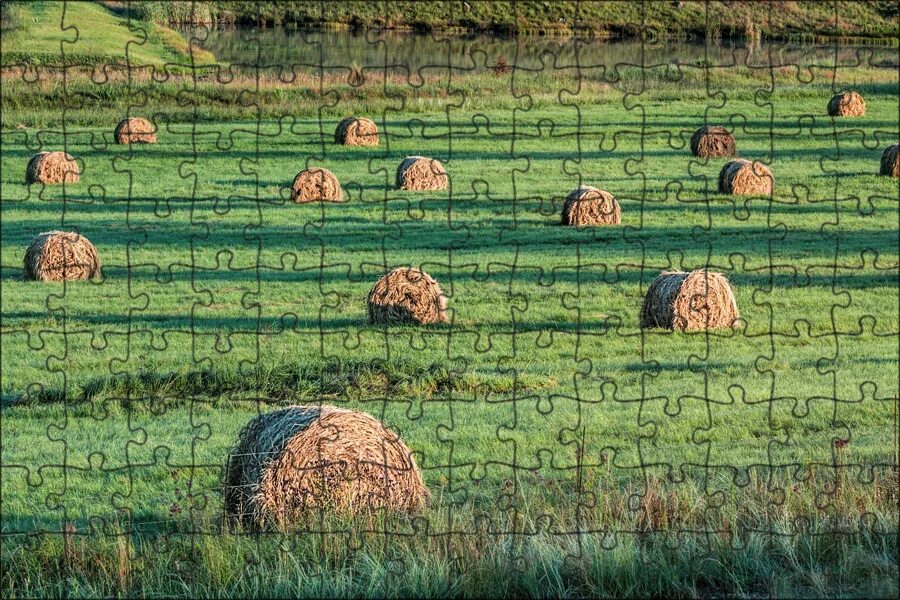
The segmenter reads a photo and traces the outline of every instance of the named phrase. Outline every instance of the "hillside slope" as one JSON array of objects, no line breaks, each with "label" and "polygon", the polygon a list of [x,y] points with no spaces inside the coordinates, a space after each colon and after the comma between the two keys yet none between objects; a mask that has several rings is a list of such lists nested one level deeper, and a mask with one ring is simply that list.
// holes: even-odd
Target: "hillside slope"
[{"label": "hillside slope", "polygon": [[[133,66],[175,64],[189,65],[191,58],[189,45],[179,33],[162,25],[128,18],[128,14],[117,14],[103,5],[91,2],[3,2],[2,64],[61,64],[64,56],[66,64],[129,64]],[[213,62],[211,53],[194,49],[194,60],[198,62]]]}]

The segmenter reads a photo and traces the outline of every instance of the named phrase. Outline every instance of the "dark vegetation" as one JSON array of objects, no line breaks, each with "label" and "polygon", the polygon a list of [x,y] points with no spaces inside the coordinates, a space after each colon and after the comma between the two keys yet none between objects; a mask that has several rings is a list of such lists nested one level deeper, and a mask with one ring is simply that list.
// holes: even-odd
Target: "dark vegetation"
[{"label": "dark vegetation", "polygon": [[514,34],[542,34],[565,33],[636,36],[641,35],[703,38],[738,37],[781,39],[801,36],[870,38],[898,35],[897,4],[889,1],[849,2],[810,2],[788,1],[760,2],[753,1],[713,2],[663,0],[645,3],[629,1],[575,2],[457,0],[449,1],[343,1],[257,2],[245,0],[220,0],[205,2],[131,2],[126,6],[137,16],[172,25],[207,23],[272,26],[307,26],[409,29],[423,31],[453,29]]}]

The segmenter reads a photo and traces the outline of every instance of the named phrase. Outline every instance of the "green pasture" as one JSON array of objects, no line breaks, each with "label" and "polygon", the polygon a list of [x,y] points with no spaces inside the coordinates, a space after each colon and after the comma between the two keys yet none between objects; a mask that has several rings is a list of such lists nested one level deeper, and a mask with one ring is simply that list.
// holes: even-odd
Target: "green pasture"
[{"label": "green pasture", "polygon": [[[105,100],[35,129],[23,104],[4,116],[0,151],[2,326],[3,587],[10,596],[140,594],[459,595],[742,594],[895,593],[897,586],[898,181],[877,175],[881,152],[899,136],[896,74],[860,84],[869,108],[864,118],[836,120],[823,115],[832,88],[825,81],[783,83],[759,94],[756,81],[680,85],[685,94],[642,94],[639,81],[580,97],[563,77],[547,81],[538,106],[489,95],[432,96],[426,105],[391,111],[387,93],[376,111],[364,99],[317,107],[318,98],[278,117],[193,119],[183,105],[174,119],[150,107],[127,112],[156,119],[158,145],[116,146]],[[425,516],[310,528],[300,535],[258,539],[222,532],[220,478],[229,448],[243,424],[272,403],[327,402],[371,412],[399,432],[415,453],[433,498]],[[646,286],[663,270],[707,268],[728,274],[742,315],[734,330],[688,333],[639,329],[638,316]],[[365,297],[379,276],[400,265],[420,266],[438,280],[449,299],[451,323],[441,327],[367,325]],[[35,233],[55,229],[77,230],[97,245],[104,276],[91,282],[43,283],[21,281],[24,250]],[[773,197],[728,197],[716,192],[716,178],[725,161],[693,159],[686,142],[704,122],[733,128],[740,156],[769,163],[777,185]],[[622,225],[578,230],[559,226],[562,198],[581,183],[609,190],[622,206]],[[295,206],[287,197],[292,178],[308,165],[331,169],[345,188],[346,203]],[[33,153],[50,149],[70,152],[83,168],[80,183],[50,187],[24,185],[25,166]],[[438,158],[451,174],[447,191],[406,193],[393,188],[396,166],[412,153]],[[382,132],[379,148],[335,146],[332,132],[343,114],[368,113]],[[656,529],[694,532],[678,540],[640,537],[652,512]],[[56,532],[67,522],[78,530],[73,556]]]}]

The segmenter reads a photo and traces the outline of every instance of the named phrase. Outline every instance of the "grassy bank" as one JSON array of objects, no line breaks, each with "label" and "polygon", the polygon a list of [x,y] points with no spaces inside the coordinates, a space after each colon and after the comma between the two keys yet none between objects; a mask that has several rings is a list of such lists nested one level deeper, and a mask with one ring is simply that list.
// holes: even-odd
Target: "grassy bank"
[{"label": "grassy bank", "polygon": [[831,37],[889,37],[898,35],[898,13],[895,3],[887,1],[851,2],[714,2],[660,0],[647,2],[623,1],[576,2],[572,1],[487,1],[481,0],[434,2],[413,1],[405,2],[254,2],[227,0],[207,2],[132,2],[134,14],[165,23],[217,22],[274,26],[284,25],[414,29],[422,31],[456,29],[523,34],[554,33],[583,33],[595,35],[637,35],[643,29],[657,35],[678,37],[713,38],[728,36],[775,39],[808,36]]},{"label": "grassy bank", "polygon": [[169,69],[177,71],[181,65],[213,63],[213,55],[195,48],[192,56],[190,46],[179,33],[166,26],[149,22],[128,19],[97,3],[84,1],[66,2],[3,2],[3,40],[2,65],[41,65],[82,64],[91,66],[112,65],[159,68],[169,64]]}]

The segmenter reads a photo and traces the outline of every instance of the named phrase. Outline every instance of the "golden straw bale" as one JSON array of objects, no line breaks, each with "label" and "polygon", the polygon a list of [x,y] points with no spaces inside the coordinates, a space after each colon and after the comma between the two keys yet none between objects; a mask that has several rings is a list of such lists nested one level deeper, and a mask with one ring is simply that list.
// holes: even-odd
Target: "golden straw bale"
[{"label": "golden straw bale", "polygon": [[335,133],[335,142],[339,144],[358,146],[377,146],[379,143],[378,130],[376,124],[368,118],[351,116],[344,119],[338,124]]},{"label": "golden straw bale", "polygon": [[153,144],[157,143],[156,130],[151,122],[142,118],[133,117],[122,120],[117,126],[114,133],[115,140],[117,144],[125,144],[140,143]]},{"label": "golden straw bale", "polygon": [[741,195],[771,195],[774,187],[774,179],[770,169],[761,162],[741,159],[735,159],[725,164],[720,172],[719,181],[719,192],[728,194]]},{"label": "golden straw bale", "polygon": [[36,235],[29,244],[24,257],[24,279],[29,280],[47,281],[82,280],[96,277],[101,274],[101,267],[97,250],[89,240],[75,232],[50,231]]},{"label": "golden straw bale", "polygon": [[343,191],[335,175],[327,169],[312,167],[297,174],[292,184],[291,191],[291,200],[297,203],[320,202],[343,202]]},{"label": "golden straw bale", "polygon": [[735,298],[728,281],[723,274],[701,270],[689,272],[664,272],[655,279],[647,289],[641,313],[641,328],[659,327],[676,330],[688,330],[726,328],[733,327],[740,317]]},{"label": "golden straw bale", "polygon": [[614,196],[609,192],[589,186],[582,186],[568,193],[562,209],[562,225],[581,227],[600,225],[612,225],[621,223],[621,208]]},{"label": "golden straw bale", "polygon": [[828,104],[827,108],[829,116],[852,117],[860,117],[865,115],[866,111],[866,104],[862,96],[857,91],[849,91],[843,93],[837,94],[832,97]]},{"label": "golden straw bale", "polygon": [[447,323],[448,319],[446,314],[447,300],[436,281],[421,269],[401,267],[392,271],[380,279],[373,287],[368,297],[368,314],[370,323],[416,323],[420,324]]},{"label": "golden straw bale", "polygon": [[228,459],[225,484],[225,513],[230,519],[255,529],[270,526],[284,528],[310,514],[317,515],[323,510],[338,514],[355,514],[383,509],[398,511],[414,511],[424,507],[429,495],[411,451],[396,434],[367,413],[327,406],[293,406],[258,415],[244,427]]},{"label": "golden straw bale", "polygon": [[77,163],[73,157],[67,153],[59,151],[53,152],[42,152],[33,156],[30,160],[26,170],[26,183],[30,184],[35,183],[51,184],[74,183],[78,182],[80,178],[80,171]]},{"label": "golden straw bale", "polygon": [[448,175],[442,164],[438,160],[420,156],[409,156],[404,159],[399,166],[396,173],[396,187],[403,190],[412,190],[416,191],[429,190],[440,190],[448,188]]}]

